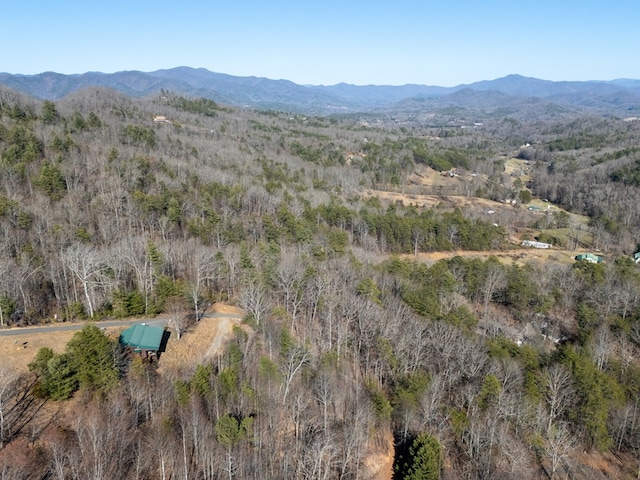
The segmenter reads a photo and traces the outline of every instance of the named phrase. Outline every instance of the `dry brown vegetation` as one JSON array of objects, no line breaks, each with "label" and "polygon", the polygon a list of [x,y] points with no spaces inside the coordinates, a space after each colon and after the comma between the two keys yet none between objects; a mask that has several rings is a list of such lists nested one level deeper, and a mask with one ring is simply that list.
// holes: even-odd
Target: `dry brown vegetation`
[{"label": "dry brown vegetation", "polygon": [[66,345],[75,332],[71,331],[39,333],[30,333],[28,329],[24,329],[24,333],[14,336],[0,336],[0,356],[3,362],[10,362],[11,367],[17,371],[23,373],[28,371],[27,366],[33,359],[40,348],[49,348],[59,353],[63,351]]},{"label": "dry brown vegetation", "polygon": [[479,251],[463,251],[441,252],[422,252],[417,255],[406,254],[401,257],[431,264],[443,259],[458,256],[469,258],[476,258],[485,260],[491,257],[496,257],[502,262],[506,264],[516,265],[537,264],[548,264],[552,263],[556,264],[569,265],[575,263],[574,256],[581,252],[550,249],[545,249],[525,248],[514,246],[513,250]]},{"label": "dry brown vegetation", "polygon": [[[19,333],[11,335],[0,335],[0,358],[9,361],[12,368],[18,372],[23,373],[28,371],[28,365],[34,358],[41,348],[51,348],[54,352],[59,353],[63,352],[68,342],[79,329],[81,329],[84,323],[77,323],[77,330],[37,332],[32,328],[27,327],[12,330]],[[105,334],[116,341],[124,327],[105,327]],[[69,325],[69,323],[64,323],[61,325]],[[49,327],[55,328],[54,324]]]},{"label": "dry brown vegetation", "polygon": [[[216,303],[197,324],[191,326],[178,342],[173,334],[167,345],[166,351],[160,355],[158,373],[165,373],[175,377],[185,376],[192,372],[195,366],[209,362],[215,362],[216,358],[224,352],[224,348],[233,335],[233,328],[239,325],[244,315],[241,309],[228,305]],[[215,316],[220,313],[225,316]]]}]

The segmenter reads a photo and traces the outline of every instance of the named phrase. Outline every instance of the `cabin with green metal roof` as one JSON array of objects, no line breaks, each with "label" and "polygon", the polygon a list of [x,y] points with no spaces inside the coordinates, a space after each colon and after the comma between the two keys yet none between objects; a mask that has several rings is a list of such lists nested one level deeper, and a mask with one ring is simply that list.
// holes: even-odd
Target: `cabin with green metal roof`
[{"label": "cabin with green metal roof", "polygon": [[147,358],[151,355],[156,355],[160,350],[165,340],[165,328],[148,325],[143,323],[133,325],[121,333],[119,340],[122,345],[131,349],[135,353]]},{"label": "cabin with green metal roof", "polygon": [[603,261],[603,257],[590,253],[586,253],[584,254],[580,254],[576,256],[575,255],[575,260],[578,261],[582,260],[591,263],[602,263]]}]

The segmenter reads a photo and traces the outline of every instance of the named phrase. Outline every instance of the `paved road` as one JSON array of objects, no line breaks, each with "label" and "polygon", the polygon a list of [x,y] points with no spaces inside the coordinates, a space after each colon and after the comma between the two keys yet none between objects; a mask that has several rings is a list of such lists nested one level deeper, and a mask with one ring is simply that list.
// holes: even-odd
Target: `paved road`
[{"label": "paved road", "polygon": [[[0,336],[28,335],[38,333],[55,332],[79,330],[89,323],[86,323],[77,323],[56,325],[52,325],[37,327],[18,327],[4,330],[0,330]],[[147,323],[151,325],[164,326],[167,322],[164,320],[159,320],[151,319],[149,320],[133,320],[111,321],[95,322],[95,325],[101,328],[104,327],[126,327],[136,323]]]},{"label": "paved road", "polygon": [[[55,332],[79,330],[89,322],[83,323],[61,324],[36,327],[19,327],[7,329],[0,329],[0,336],[7,336],[28,335],[38,333]],[[166,327],[169,323],[169,317],[157,317],[146,319],[132,319],[113,321],[108,321],[94,322],[97,327],[126,327],[138,323],[145,323],[153,326]],[[227,313],[209,313],[204,315],[207,318],[242,318],[242,315]]]}]

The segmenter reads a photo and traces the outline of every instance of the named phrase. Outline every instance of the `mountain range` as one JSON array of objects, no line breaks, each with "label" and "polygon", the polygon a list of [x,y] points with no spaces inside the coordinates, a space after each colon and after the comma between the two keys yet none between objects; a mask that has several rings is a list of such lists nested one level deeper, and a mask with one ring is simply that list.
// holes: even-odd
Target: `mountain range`
[{"label": "mountain range", "polygon": [[331,86],[300,85],[287,80],[275,80],[258,77],[242,77],[212,72],[202,68],[179,67],[149,72],[125,71],[108,74],[97,72],[67,75],[51,72],[29,75],[0,73],[0,84],[41,99],[56,100],[81,89],[95,86],[110,88],[133,97],[144,97],[164,90],[190,96],[204,97],[226,105],[259,109],[271,109],[321,114],[408,110],[449,107],[454,106],[481,110],[487,112],[509,110],[515,111],[533,104],[542,109],[560,107],[570,111],[583,110],[627,116],[640,115],[640,80],[620,79],[609,81],[548,81],[514,74],[493,80],[487,80],[450,87],[410,84],[399,86],[370,85],[359,86],[342,83]]}]

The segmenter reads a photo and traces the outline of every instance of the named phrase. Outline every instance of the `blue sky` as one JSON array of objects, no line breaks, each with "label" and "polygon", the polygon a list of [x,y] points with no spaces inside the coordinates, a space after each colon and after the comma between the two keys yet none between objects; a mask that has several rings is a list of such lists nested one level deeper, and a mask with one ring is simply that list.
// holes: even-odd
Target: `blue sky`
[{"label": "blue sky", "polygon": [[568,0],[452,1],[408,0],[368,1],[330,0],[309,2],[304,0],[153,1],[143,0],[82,1],[0,0],[2,27],[0,31],[0,72],[31,74],[52,71],[67,74],[97,71],[108,73],[125,70],[149,71],[180,66],[202,67],[218,73],[290,80],[300,84],[331,85],[336,83],[401,85],[409,83],[448,86],[498,78],[513,73],[549,80],[609,80],[617,78],[640,78],[640,4],[638,0],[580,1]]}]

